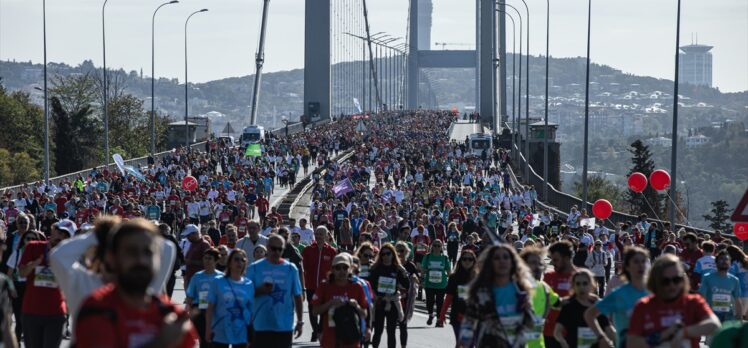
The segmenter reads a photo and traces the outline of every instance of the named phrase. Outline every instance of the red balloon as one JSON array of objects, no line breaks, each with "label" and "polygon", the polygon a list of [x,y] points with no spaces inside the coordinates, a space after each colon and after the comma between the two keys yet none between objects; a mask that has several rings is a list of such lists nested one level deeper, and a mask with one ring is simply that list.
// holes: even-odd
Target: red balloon
[{"label": "red balloon", "polygon": [[198,186],[198,182],[196,178],[192,176],[186,176],[182,181],[182,188],[188,191],[194,191]]},{"label": "red balloon", "polygon": [[733,230],[735,235],[738,239],[743,240],[743,241],[748,240],[748,223],[737,223],[733,226]]},{"label": "red balloon", "polygon": [[668,172],[664,170],[661,169],[653,171],[650,175],[650,179],[649,177],[650,185],[656,190],[664,190],[669,187],[671,182],[671,178]]},{"label": "red balloon", "polygon": [[635,192],[640,193],[646,188],[647,184],[647,180],[646,176],[642,173],[638,172],[634,172],[629,176],[628,181],[628,186],[631,190]]},{"label": "red balloon", "polygon": [[593,204],[592,209],[593,215],[597,218],[602,220],[606,219],[611,216],[613,209],[612,204],[607,200],[603,199],[599,199]]}]

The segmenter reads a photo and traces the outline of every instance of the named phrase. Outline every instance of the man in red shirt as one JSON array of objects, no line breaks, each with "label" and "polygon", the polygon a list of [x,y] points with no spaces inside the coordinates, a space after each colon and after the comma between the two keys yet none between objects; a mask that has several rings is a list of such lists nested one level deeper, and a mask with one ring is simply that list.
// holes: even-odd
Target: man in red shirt
[{"label": "man in red shirt", "polygon": [[259,217],[261,225],[262,224],[264,224],[265,216],[266,215],[269,208],[269,204],[268,200],[263,196],[265,195],[258,195],[258,197],[255,203],[257,207]]},{"label": "man in red shirt", "polygon": [[114,274],[114,282],[99,289],[86,299],[78,314],[75,336],[79,347],[167,347],[192,348],[196,345],[197,334],[190,322],[188,313],[175,306],[164,296],[148,295],[147,289],[156,271],[160,266],[160,246],[157,227],[147,220],[136,218],[120,225],[109,239],[106,259]]},{"label": "man in red shirt", "polygon": [[634,307],[632,312],[627,335],[627,346],[632,347],[651,347],[655,346],[682,347],[699,348],[700,337],[713,335],[720,327],[720,321],[700,294],[689,294],[689,285],[680,259],[673,254],[664,254],[656,259],[652,266],[647,283],[647,288],[653,294],[640,299]]},{"label": "man in red shirt", "polygon": [[184,229],[181,235],[189,241],[189,248],[185,256],[185,262],[186,270],[184,274],[184,280],[185,288],[189,283],[191,277],[196,273],[204,269],[203,261],[202,261],[204,252],[211,248],[210,244],[203,238],[198,227],[193,224],[188,224]]},{"label": "man in red shirt", "polygon": [[[302,252],[303,268],[307,270],[304,274],[307,298],[313,298],[316,291],[331,269],[332,265],[332,261],[336,254],[336,250],[326,242],[328,231],[326,227],[320,226],[314,231],[315,240],[311,245],[305,248]],[[320,332],[319,327],[318,316],[313,314],[311,301],[309,304],[309,316],[311,325],[313,330],[312,335],[312,342],[315,342]]]},{"label": "man in red shirt", "polygon": [[78,227],[70,220],[64,219],[52,226],[49,241],[33,241],[26,244],[20,262],[20,275],[27,278],[26,287],[21,309],[24,334],[24,342],[26,347],[59,347],[61,343],[63,326],[66,319],[67,310],[65,302],[54,275],[49,267],[49,251],[60,243],[59,242],[73,235]]},{"label": "man in red shirt", "polygon": [[698,239],[694,233],[688,233],[683,238],[683,244],[684,248],[680,255],[681,260],[687,265],[686,273],[689,277],[691,289],[698,289],[700,284],[700,274],[693,271],[695,267],[697,260],[703,257],[703,253],[699,246]]},{"label": "man in red shirt", "polygon": [[[569,296],[571,288],[571,279],[576,270],[572,262],[574,246],[568,241],[564,240],[550,245],[548,251],[551,259],[551,263],[554,269],[545,273],[543,280],[561,297],[565,297]],[[546,319],[543,331],[545,347],[552,348],[561,346],[553,336],[554,330],[560,309],[556,303],[550,311]]]}]

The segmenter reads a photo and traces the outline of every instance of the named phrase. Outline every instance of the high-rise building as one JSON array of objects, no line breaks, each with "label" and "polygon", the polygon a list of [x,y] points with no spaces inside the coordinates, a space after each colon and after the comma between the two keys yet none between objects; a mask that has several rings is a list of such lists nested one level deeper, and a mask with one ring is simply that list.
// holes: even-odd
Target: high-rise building
[{"label": "high-rise building", "polygon": [[681,46],[679,73],[680,82],[711,87],[712,85],[712,54],[709,52],[714,46],[700,45],[698,43],[685,46]]},{"label": "high-rise building", "polygon": [[432,0],[418,0],[418,42],[418,50],[431,50],[431,37],[432,17],[433,7]]}]

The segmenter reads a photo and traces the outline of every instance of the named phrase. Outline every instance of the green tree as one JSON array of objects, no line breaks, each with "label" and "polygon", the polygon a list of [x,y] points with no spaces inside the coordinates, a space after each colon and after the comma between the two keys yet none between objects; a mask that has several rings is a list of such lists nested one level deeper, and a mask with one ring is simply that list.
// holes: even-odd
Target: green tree
[{"label": "green tree", "polygon": [[99,143],[98,138],[92,135],[101,134],[101,127],[98,119],[93,116],[90,107],[85,107],[73,113],[66,112],[58,97],[51,97],[51,116],[54,122],[54,134],[53,139],[56,145],[55,154],[56,159],[55,170],[59,173],[69,173],[98,165],[100,161],[96,156]]},{"label": "green tree", "polygon": [[[0,124],[2,124],[2,130],[0,133],[0,148],[8,151],[8,155],[12,158],[14,154],[24,152],[31,156],[32,162],[40,167],[35,168],[41,173],[44,153],[43,146],[44,137],[43,126],[44,121],[42,108],[32,103],[29,94],[20,92],[9,93],[0,85]],[[53,157],[49,160],[54,161]],[[13,174],[8,177],[14,177]]]},{"label": "green tree", "polygon": [[[588,176],[588,198],[591,203],[599,199],[606,199],[612,203],[615,209],[620,209],[621,204],[623,201],[623,191],[617,186],[603,177],[594,175],[596,176]],[[574,184],[575,194],[581,198],[583,189],[581,181],[576,181]]]},{"label": "green tree", "polygon": [[20,152],[13,155],[11,166],[13,170],[14,184],[26,183],[40,180],[40,177],[36,162],[27,152]]},{"label": "green tree", "polygon": [[11,156],[8,150],[0,147],[0,187],[4,187],[12,185],[13,181],[13,173],[10,166],[11,162]]},{"label": "green tree", "polygon": [[727,220],[729,219],[729,205],[726,201],[722,200],[716,201],[711,201],[712,209],[710,210],[711,214],[707,214],[702,216],[709,224],[712,229],[724,231],[728,231],[733,227]]},{"label": "green tree", "polygon": [[[632,213],[637,214],[645,213],[650,217],[658,217],[662,216],[663,198],[665,197],[648,185],[642,193],[637,193],[627,189],[626,200],[630,206]],[[632,147],[628,150],[632,155],[632,162],[633,166],[627,175],[630,175],[635,172],[640,172],[648,178],[655,169],[655,164],[648,146],[644,144],[641,140],[636,140],[630,146]]]}]

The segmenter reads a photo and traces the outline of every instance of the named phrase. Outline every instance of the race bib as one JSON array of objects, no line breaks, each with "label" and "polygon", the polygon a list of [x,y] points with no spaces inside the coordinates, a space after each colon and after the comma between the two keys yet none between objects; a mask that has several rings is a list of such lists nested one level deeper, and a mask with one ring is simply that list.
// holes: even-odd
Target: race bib
[{"label": "race bib", "polygon": [[570,288],[570,284],[567,280],[567,282],[562,282],[558,284],[558,289],[561,290],[569,290]]},{"label": "race bib", "polygon": [[441,283],[442,281],[443,272],[440,270],[430,270],[428,279],[430,283]]},{"label": "race bib", "polygon": [[427,252],[428,248],[427,245],[426,245],[422,243],[418,243],[417,245],[416,243],[416,251],[420,253],[424,253]]},{"label": "race bib", "polygon": [[379,277],[378,282],[377,291],[384,294],[390,295],[395,293],[396,291],[396,280],[395,278],[387,277]]},{"label": "race bib", "polygon": [[208,307],[208,296],[209,292],[207,291],[200,291],[198,294],[198,308],[201,309],[207,309]]},{"label": "race bib", "polygon": [[597,341],[597,337],[590,327],[579,327],[577,334],[577,348],[588,348],[594,345]]},{"label": "race bib", "polygon": [[541,317],[533,316],[534,322],[533,327],[529,330],[525,331],[525,337],[528,341],[531,340],[538,340],[543,338],[543,331],[544,327],[545,319]]},{"label": "race bib", "polygon": [[712,294],[712,308],[714,312],[729,313],[731,309],[732,298],[731,294]]},{"label": "race bib", "polygon": [[368,278],[370,274],[369,270],[370,266],[366,265],[361,265],[359,276],[363,278]]},{"label": "race bib", "polygon": [[34,285],[38,287],[54,288],[58,288],[58,285],[55,279],[55,277],[50,268],[45,266],[38,266],[35,268]]},{"label": "race bib", "polygon": [[507,341],[513,345],[515,344],[516,338],[517,330],[520,325],[522,321],[522,315],[516,315],[514,316],[504,316],[500,317],[500,321],[506,335]]},{"label": "race bib", "polygon": [[457,288],[458,299],[459,298],[466,301],[467,301],[469,293],[468,292],[468,285],[459,285]]}]

